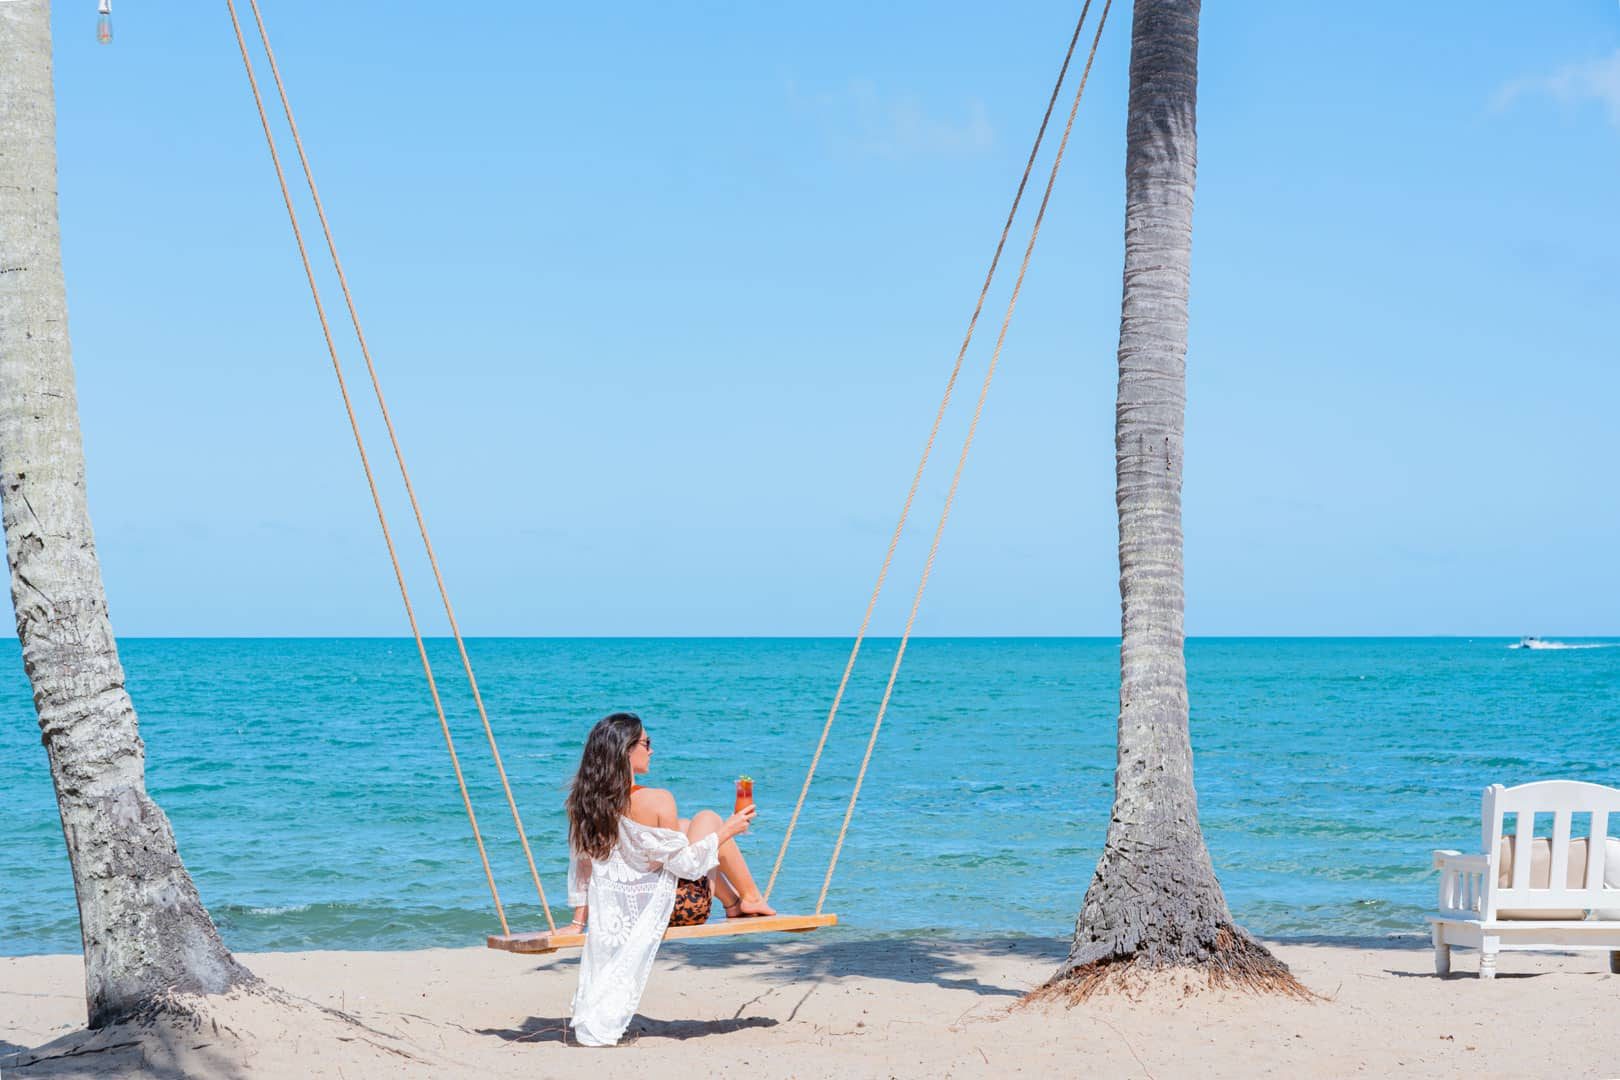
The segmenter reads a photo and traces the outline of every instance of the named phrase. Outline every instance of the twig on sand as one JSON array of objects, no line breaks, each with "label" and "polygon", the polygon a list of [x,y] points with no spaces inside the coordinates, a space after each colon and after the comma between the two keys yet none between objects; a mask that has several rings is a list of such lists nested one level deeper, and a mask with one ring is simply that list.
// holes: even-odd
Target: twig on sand
[{"label": "twig on sand", "polygon": [[1094,1018],[1115,1032],[1128,1051],[1150,1080],[1155,1080],[1154,1075],[1132,1045],[1124,1033],[1118,1027],[1102,1017],[1098,1016]]},{"label": "twig on sand", "polygon": [[787,1018],[788,1022],[794,1021],[801,1007],[806,1003],[808,999],[815,991],[820,984],[815,982],[806,993],[794,1007]]},{"label": "twig on sand", "polygon": [[736,1019],[740,1018],[744,1010],[750,1006],[757,1003],[767,996],[774,992],[778,987],[772,986],[753,998],[739,1006],[734,1014],[732,1019]]},{"label": "twig on sand", "polygon": [[393,1015],[424,1021],[430,1024],[447,1026],[456,1028],[470,1035],[480,1034],[460,1024],[448,1020],[438,1019],[410,1012],[400,1012]]},{"label": "twig on sand", "polygon": [[990,1065],[988,1057],[982,1049],[982,1048],[975,1046],[975,1050],[980,1053],[981,1057],[985,1062],[987,1066]]},{"label": "twig on sand", "polygon": [[567,1045],[567,1024],[566,1019],[558,1022],[556,1027],[545,1026],[539,1027],[532,1031],[521,1034],[511,1039],[508,1045],[508,1049],[515,1049],[517,1044],[534,1041],[555,1031],[560,1033],[560,1042]]}]

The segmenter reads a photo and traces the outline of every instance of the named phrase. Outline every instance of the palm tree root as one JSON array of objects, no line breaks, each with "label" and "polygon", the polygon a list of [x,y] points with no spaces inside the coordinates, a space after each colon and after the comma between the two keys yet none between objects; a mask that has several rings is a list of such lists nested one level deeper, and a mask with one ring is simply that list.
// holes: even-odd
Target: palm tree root
[{"label": "palm tree root", "polygon": [[1051,979],[1025,996],[1018,1005],[1061,1003],[1072,1008],[1099,993],[1119,993],[1131,997],[1179,975],[1184,993],[1191,994],[1204,990],[1235,991],[1266,995],[1280,995],[1313,1002],[1320,997],[1299,982],[1284,963],[1242,929],[1228,925],[1217,928],[1213,942],[1196,956],[1167,956],[1146,946],[1061,968]]}]

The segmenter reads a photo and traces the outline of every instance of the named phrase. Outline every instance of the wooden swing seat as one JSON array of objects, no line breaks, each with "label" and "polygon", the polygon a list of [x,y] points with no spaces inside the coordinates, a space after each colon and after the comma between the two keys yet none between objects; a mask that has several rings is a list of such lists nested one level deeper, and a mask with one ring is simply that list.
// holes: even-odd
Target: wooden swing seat
[{"label": "wooden swing seat", "polygon": [[[830,913],[815,915],[783,915],[730,919],[693,926],[673,927],[665,931],[664,940],[707,938],[766,932],[808,932],[836,924],[839,916]],[[583,933],[563,933],[532,932],[526,933],[488,936],[486,942],[488,948],[523,954],[544,954],[583,946],[587,936]]]}]

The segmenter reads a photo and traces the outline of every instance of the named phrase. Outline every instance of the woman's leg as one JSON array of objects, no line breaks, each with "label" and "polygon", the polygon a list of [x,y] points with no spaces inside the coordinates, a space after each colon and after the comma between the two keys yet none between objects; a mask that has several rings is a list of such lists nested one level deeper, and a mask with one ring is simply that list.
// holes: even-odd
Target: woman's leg
[{"label": "woman's leg", "polygon": [[[719,867],[710,875],[715,894],[727,911],[728,917],[774,915],[775,911],[766,904],[750,872],[740,849],[734,840],[728,840],[719,847]],[[683,822],[683,830],[692,841],[719,831],[724,820],[714,811],[704,810],[695,815],[688,824]]]},{"label": "woman's leg", "polygon": [[[679,824],[682,832],[686,834],[689,840],[695,841],[719,831],[723,821],[716,812],[703,810],[690,820],[682,819]],[[738,903],[738,898],[718,867],[708,874],[714,894],[727,909],[732,908]],[[735,847],[734,843],[729,842],[722,846],[722,854],[725,847]]]}]

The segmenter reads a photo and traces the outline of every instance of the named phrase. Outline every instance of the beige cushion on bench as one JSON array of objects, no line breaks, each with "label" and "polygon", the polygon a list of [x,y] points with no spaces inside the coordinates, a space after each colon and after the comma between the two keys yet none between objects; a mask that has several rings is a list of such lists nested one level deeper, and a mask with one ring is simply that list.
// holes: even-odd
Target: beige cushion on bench
[{"label": "beige cushion on bench", "polygon": [[[1539,837],[1532,840],[1529,889],[1549,889],[1551,875],[1551,838]],[[1505,920],[1579,920],[1587,917],[1586,909],[1502,909],[1497,912],[1497,918]],[[1585,879],[1588,841],[1585,837],[1570,839],[1566,887],[1577,890],[1586,888]],[[1511,888],[1513,879],[1516,836],[1504,836],[1500,842],[1498,888]],[[1620,889],[1620,839],[1611,837],[1607,839],[1605,855],[1605,886]],[[1594,911],[1591,917],[1603,919],[1620,919],[1620,911]]]}]

